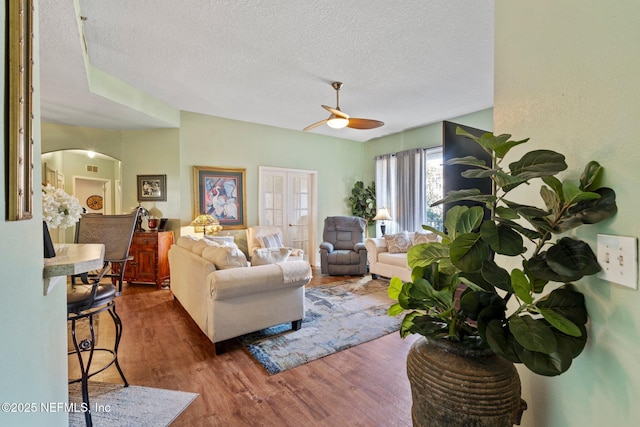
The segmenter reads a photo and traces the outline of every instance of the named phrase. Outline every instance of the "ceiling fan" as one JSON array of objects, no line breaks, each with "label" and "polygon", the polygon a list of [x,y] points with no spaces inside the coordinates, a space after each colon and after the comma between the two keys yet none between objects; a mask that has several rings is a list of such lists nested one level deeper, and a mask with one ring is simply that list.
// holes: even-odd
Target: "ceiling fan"
[{"label": "ceiling fan", "polygon": [[340,129],[346,127],[357,129],[373,129],[384,125],[384,123],[378,120],[359,118],[353,118],[341,111],[339,105],[339,92],[342,86],[342,82],[334,82],[330,85],[336,90],[336,107],[332,108],[325,105],[320,105],[325,109],[331,113],[331,114],[328,118],[310,125],[304,128],[303,131],[308,131],[316,127],[326,123],[329,126],[335,129]]}]

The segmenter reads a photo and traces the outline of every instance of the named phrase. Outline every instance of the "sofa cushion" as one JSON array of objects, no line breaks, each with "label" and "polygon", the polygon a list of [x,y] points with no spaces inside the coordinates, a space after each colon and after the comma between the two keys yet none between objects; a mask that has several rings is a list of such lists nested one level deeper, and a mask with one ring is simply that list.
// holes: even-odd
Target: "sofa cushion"
[{"label": "sofa cushion", "polygon": [[213,242],[207,240],[201,239],[199,239],[199,240],[195,242],[191,248],[191,250],[194,254],[202,256],[202,253],[204,249],[210,246],[219,246],[219,245]]},{"label": "sofa cushion", "polygon": [[413,245],[415,245],[425,243],[432,243],[437,241],[438,237],[439,236],[435,233],[431,232],[424,232],[416,231],[413,236],[412,241]]},{"label": "sofa cushion", "polygon": [[347,266],[358,265],[361,259],[360,257],[360,253],[352,250],[335,250],[327,254],[327,259],[329,264],[336,265],[343,265]]},{"label": "sofa cushion", "polygon": [[248,263],[244,253],[236,247],[230,246],[207,246],[202,253],[202,257],[215,265],[216,269],[221,270],[232,268],[248,267]]},{"label": "sofa cushion", "polygon": [[390,253],[406,253],[411,246],[412,246],[412,242],[408,232],[404,231],[396,234],[386,235],[385,234],[384,238]]},{"label": "sofa cushion", "polygon": [[183,236],[179,237],[177,241],[177,245],[184,248],[188,250],[191,250],[193,246],[199,239],[199,238],[192,236],[190,236],[186,235],[188,236]]},{"label": "sofa cushion", "polygon": [[263,236],[259,236],[258,239],[262,248],[280,248],[284,247],[281,236],[278,234],[268,234]]},{"label": "sofa cushion", "polygon": [[292,251],[292,248],[261,248],[259,249],[254,249],[251,258],[251,262],[252,266],[264,265],[287,261]]}]

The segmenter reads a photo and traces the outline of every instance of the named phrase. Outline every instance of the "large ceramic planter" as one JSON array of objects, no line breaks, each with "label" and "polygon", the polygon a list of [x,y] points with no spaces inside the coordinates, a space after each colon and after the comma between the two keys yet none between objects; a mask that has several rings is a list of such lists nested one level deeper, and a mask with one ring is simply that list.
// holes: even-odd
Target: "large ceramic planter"
[{"label": "large ceramic planter", "polygon": [[521,398],[521,388],[519,376],[513,364],[486,350],[470,350],[444,340],[432,340],[422,337],[412,345],[407,358],[407,372],[411,385],[413,402],[412,415],[414,427],[509,427],[515,424],[519,425],[522,413],[527,405]]}]

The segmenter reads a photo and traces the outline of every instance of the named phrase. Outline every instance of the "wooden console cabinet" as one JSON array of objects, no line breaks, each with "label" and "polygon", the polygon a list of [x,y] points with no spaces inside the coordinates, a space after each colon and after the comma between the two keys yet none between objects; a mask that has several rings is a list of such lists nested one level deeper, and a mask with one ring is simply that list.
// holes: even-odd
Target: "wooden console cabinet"
[{"label": "wooden console cabinet", "polygon": [[134,232],[129,252],[129,256],[133,256],[133,260],[127,262],[124,276],[124,280],[129,283],[155,283],[157,288],[160,289],[163,283],[170,279],[170,271],[168,257],[168,252],[171,246],[174,242],[174,235],[172,231],[157,232],[151,231],[144,232]]}]

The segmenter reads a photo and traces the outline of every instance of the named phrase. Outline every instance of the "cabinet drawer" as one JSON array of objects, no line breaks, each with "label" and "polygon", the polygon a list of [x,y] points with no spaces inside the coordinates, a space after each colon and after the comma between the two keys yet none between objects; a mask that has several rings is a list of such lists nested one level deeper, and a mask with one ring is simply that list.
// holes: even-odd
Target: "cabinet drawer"
[{"label": "cabinet drawer", "polygon": [[132,244],[139,245],[157,245],[157,237],[152,235],[150,236],[138,235],[134,235],[133,239]]}]

